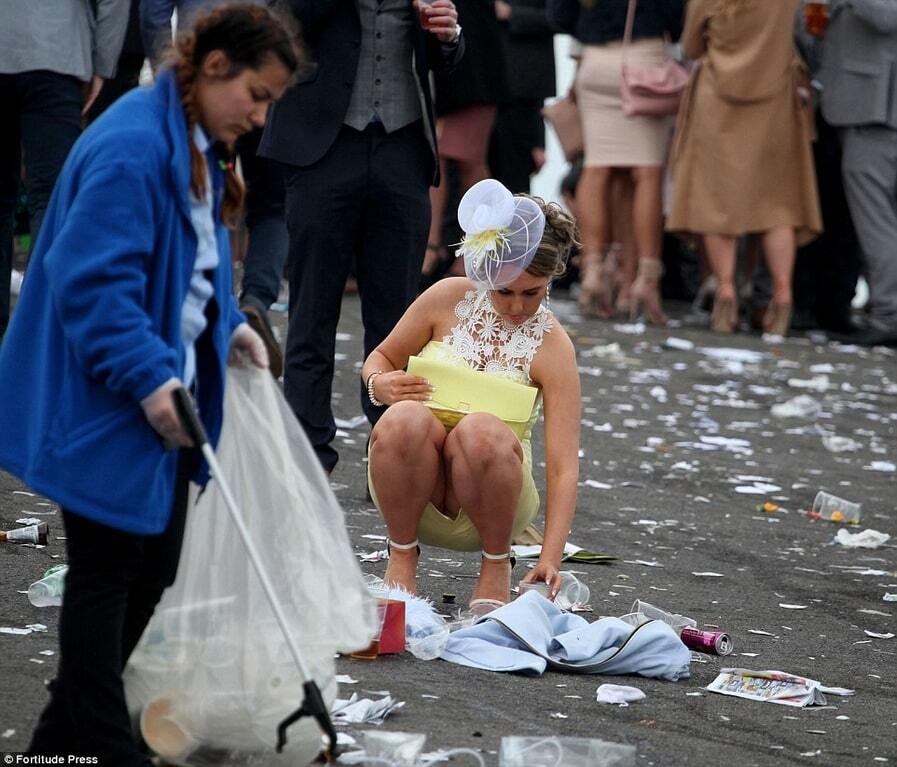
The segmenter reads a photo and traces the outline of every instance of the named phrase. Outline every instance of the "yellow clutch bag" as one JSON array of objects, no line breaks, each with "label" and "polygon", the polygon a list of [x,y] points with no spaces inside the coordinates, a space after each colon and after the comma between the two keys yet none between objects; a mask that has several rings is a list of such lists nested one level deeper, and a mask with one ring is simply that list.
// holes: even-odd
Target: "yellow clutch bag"
[{"label": "yellow clutch bag", "polygon": [[413,356],[408,359],[407,373],[427,379],[434,388],[431,401],[425,403],[449,431],[466,415],[473,412],[485,412],[493,414],[507,424],[519,439],[524,439],[538,391],[536,387],[519,383],[511,380],[444,361]]}]

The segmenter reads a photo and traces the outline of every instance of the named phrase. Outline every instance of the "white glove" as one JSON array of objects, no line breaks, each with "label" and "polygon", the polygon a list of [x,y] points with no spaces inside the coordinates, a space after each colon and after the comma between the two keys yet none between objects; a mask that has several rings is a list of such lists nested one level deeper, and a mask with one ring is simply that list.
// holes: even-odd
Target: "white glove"
[{"label": "white glove", "polygon": [[171,446],[190,447],[194,444],[184,427],[179,416],[171,393],[179,387],[183,387],[183,383],[177,378],[171,378],[142,400],[140,404],[150,425],[163,439],[167,447]]},{"label": "white glove", "polygon": [[231,336],[228,361],[230,365],[241,365],[243,355],[247,355],[252,363],[259,368],[268,369],[269,365],[268,353],[262,338],[246,323],[242,323],[236,327]]}]

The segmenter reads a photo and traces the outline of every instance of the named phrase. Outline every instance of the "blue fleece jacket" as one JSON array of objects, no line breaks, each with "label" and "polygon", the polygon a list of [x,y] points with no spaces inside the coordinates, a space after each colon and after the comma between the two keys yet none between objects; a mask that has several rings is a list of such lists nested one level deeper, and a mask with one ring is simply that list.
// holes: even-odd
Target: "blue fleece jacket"
[{"label": "blue fleece jacket", "polygon": [[[198,249],[189,208],[190,160],[185,118],[174,76],[166,71],[151,88],[131,92],[111,107],[76,143],[58,179],[8,332],[0,350],[0,466],[75,513],[114,528],[142,535],[163,532],[171,512],[176,470],[176,452],[166,452],[138,404],[171,377],[182,377],[185,353],[181,337],[181,313]],[[220,264],[213,274],[214,295],[208,307],[208,336],[197,343],[197,404],[213,445],[220,434],[226,359],[231,333],[243,319],[232,295],[228,233],[217,220]],[[223,183],[220,169],[211,167],[217,216]],[[195,478],[206,477],[204,466]]]}]

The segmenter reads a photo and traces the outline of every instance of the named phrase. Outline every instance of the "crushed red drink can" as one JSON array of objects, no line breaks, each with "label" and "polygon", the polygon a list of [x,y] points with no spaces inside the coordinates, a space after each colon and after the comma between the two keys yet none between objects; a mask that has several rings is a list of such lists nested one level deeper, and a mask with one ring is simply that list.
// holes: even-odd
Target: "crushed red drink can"
[{"label": "crushed red drink can", "polygon": [[680,634],[681,640],[689,649],[705,653],[726,656],[733,652],[734,646],[730,636],[724,632],[716,631],[705,631],[693,628],[683,628]]}]

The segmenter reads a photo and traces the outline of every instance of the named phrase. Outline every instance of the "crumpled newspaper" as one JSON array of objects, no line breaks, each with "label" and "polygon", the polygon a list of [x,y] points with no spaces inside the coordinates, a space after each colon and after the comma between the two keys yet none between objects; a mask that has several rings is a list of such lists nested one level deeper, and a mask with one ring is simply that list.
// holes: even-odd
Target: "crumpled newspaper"
[{"label": "crumpled newspaper", "polygon": [[331,709],[331,718],[334,724],[348,724],[365,723],[379,725],[394,711],[404,706],[404,702],[395,700],[389,693],[377,700],[365,698],[359,699],[357,693],[353,693],[350,699],[335,699]]}]

